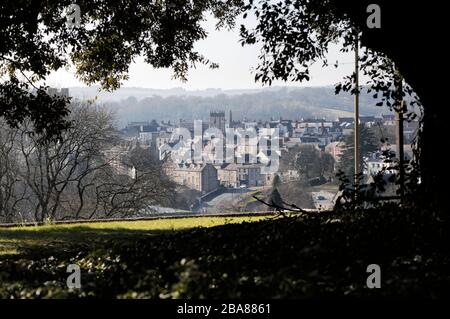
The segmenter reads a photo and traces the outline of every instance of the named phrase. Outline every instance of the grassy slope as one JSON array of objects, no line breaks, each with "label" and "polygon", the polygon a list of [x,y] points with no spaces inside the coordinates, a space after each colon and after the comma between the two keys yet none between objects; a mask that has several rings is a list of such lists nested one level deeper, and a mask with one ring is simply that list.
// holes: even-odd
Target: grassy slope
[{"label": "grassy slope", "polygon": [[0,228],[0,255],[20,254],[21,249],[30,246],[39,246],[46,245],[53,242],[59,242],[84,243],[90,241],[100,241],[108,239],[118,238],[118,239],[144,235],[158,234],[163,232],[180,230],[198,227],[211,227],[225,224],[236,223],[241,223],[245,221],[258,221],[267,217],[261,216],[231,217],[208,217],[174,218],[153,220],[133,221],[99,222],[93,223],[67,224],[26,227]]},{"label": "grassy slope", "polygon": [[[190,221],[173,221],[180,224],[156,227],[158,221],[144,229],[134,224],[127,229],[120,223],[113,227],[84,225],[30,229],[2,230],[0,237],[16,241],[16,255],[0,255],[0,298],[98,297],[109,298],[242,298],[246,297],[263,298],[340,297],[372,297],[415,296],[435,297],[450,296],[450,284],[449,223],[442,215],[438,218],[429,212],[411,212],[394,206],[390,208],[297,218],[266,219],[257,222],[229,223],[213,227],[180,229]],[[65,287],[66,268],[69,263],[79,264],[82,270],[82,289],[70,291]],[[374,263],[379,264],[382,271],[382,289],[370,289],[366,288],[367,266]]]}]

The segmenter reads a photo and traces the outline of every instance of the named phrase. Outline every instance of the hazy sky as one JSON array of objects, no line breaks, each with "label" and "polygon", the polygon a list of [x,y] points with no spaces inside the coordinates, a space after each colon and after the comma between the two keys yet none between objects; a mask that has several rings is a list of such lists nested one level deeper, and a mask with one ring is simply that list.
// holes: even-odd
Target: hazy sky
[{"label": "hazy sky", "polygon": [[[193,90],[210,88],[237,89],[260,88],[262,84],[254,82],[254,74],[252,70],[257,66],[259,49],[255,46],[248,46],[242,47],[239,43],[238,27],[232,31],[216,31],[214,27],[214,19],[208,19],[205,23],[205,27],[209,34],[208,38],[197,43],[196,49],[212,61],[220,64],[219,69],[212,70],[200,65],[189,72],[187,83],[172,79],[172,71],[168,69],[155,69],[143,62],[143,58],[139,58],[135,63],[130,66],[130,79],[124,83],[123,87],[140,87],[160,89],[166,89],[176,87],[182,87],[189,90]],[[339,46],[331,46],[328,58],[331,66],[322,69],[321,63],[317,63],[311,67],[311,81],[302,84],[294,83],[275,82],[274,85],[319,86],[332,85],[341,80],[343,76],[351,74],[353,66],[353,55],[340,53]],[[76,79],[73,69],[68,70],[60,70],[51,74],[47,80],[47,84],[54,87],[63,87],[86,86]],[[338,69],[331,65],[337,60],[341,63]],[[237,26],[241,25],[239,20]]]}]

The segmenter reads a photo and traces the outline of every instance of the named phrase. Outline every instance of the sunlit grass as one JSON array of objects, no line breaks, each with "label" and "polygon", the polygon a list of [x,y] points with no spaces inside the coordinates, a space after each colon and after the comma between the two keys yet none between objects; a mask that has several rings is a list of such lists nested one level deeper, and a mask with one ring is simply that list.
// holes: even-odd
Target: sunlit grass
[{"label": "sunlit grass", "polygon": [[52,242],[85,243],[89,244],[93,242],[110,238],[124,238],[156,234],[200,227],[212,227],[227,224],[233,224],[247,222],[257,222],[268,217],[263,215],[257,216],[227,217],[200,217],[178,218],[171,218],[152,220],[102,222],[69,224],[49,225],[25,227],[4,228],[0,228],[0,255],[5,255],[18,254],[21,246],[41,246]]}]

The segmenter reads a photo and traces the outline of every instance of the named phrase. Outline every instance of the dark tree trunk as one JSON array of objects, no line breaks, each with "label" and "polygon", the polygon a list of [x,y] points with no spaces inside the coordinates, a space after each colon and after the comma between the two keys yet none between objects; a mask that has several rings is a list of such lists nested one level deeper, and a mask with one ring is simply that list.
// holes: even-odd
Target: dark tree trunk
[{"label": "dark tree trunk", "polygon": [[[427,205],[434,202],[442,209],[448,208],[447,189],[448,177],[446,147],[448,145],[446,128],[450,125],[446,125],[448,109],[446,99],[449,89],[443,86],[444,81],[438,78],[439,74],[447,75],[446,67],[448,62],[446,55],[445,43],[448,18],[446,17],[447,11],[443,2],[428,3],[414,2],[403,0],[398,1],[380,0],[375,2],[363,0],[335,0],[336,7],[355,21],[363,32],[362,45],[384,53],[393,60],[407,83],[411,85],[420,98],[424,108],[424,116],[422,120],[422,129],[419,140],[420,152],[419,165],[421,173],[421,184],[419,193],[417,198]],[[381,29],[368,29],[366,23],[367,15],[366,8],[371,3],[377,3],[381,8]]]}]

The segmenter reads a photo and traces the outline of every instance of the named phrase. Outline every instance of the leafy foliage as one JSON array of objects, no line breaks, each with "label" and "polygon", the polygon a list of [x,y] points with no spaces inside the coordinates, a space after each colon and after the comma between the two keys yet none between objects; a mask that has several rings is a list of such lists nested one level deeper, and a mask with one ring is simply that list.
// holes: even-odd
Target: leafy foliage
[{"label": "leafy foliage", "polygon": [[[363,166],[364,161],[363,160],[364,157],[369,157],[373,152],[377,150],[379,143],[375,139],[375,137],[371,129],[360,123],[360,163],[359,172],[363,172],[364,167]],[[345,147],[341,156],[339,164],[338,169],[344,172],[348,176],[353,176],[355,171],[354,158],[355,158],[354,153],[354,131],[353,131],[344,138]]]},{"label": "leafy foliage", "polygon": [[293,148],[288,152],[294,152],[294,160],[293,167],[297,170],[299,175],[303,181],[308,182],[313,178],[322,178],[329,177],[333,175],[334,165],[334,158],[329,154],[324,152],[319,149],[314,145],[310,145],[306,144]]},{"label": "leafy foliage", "polygon": [[[351,73],[335,86],[336,94],[345,91],[354,94],[364,89],[378,100],[377,106],[386,106],[390,109],[403,114],[408,121],[420,116],[421,128],[417,137],[413,142],[414,154],[414,161],[409,164],[407,171],[422,176],[419,194],[425,194],[423,199],[435,198],[442,205],[448,205],[443,190],[438,187],[436,181],[442,178],[433,163],[432,148],[442,134],[443,124],[435,125],[439,119],[434,115],[442,111],[431,104],[427,105],[428,112],[422,111],[422,101],[414,90],[419,90],[431,102],[434,89],[426,90],[422,74],[413,71],[413,59],[409,58],[410,51],[403,52],[403,47],[398,45],[399,38],[417,36],[407,28],[417,28],[410,23],[398,27],[398,17],[406,15],[403,13],[387,15],[387,26],[376,34],[365,27],[365,9],[369,3],[364,1],[355,2],[351,1],[295,0],[273,2],[248,0],[244,10],[255,14],[258,19],[255,27],[251,28],[241,25],[242,45],[251,45],[257,43],[261,45],[260,63],[257,68],[255,79],[269,85],[275,80],[308,81],[310,68],[313,63],[322,61],[323,65],[328,65],[326,54],[331,44],[340,43],[342,52],[354,52],[357,42],[361,42],[361,49],[358,58],[361,73],[369,79],[367,87],[363,88],[355,86],[356,73]],[[411,12],[421,16],[421,7],[411,6]],[[381,2],[386,11],[395,7],[386,1]],[[408,70],[407,77],[402,78],[402,70]],[[415,45],[413,50],[424,51],[422,47]],[[408,78],[416,84],[414,88],[408,82]],[[334,65],[339,67],[339,60]],[[406,6],[400,5],[402,11]],[[420,69],[424,71],[429,66]]]},{"label": "leafy foliage", "polygon": [[144,56],[146,62],[157,68],[173,68],[174,76],[185,80],[189,68],[199,63],[215,68],[216,65],[194,50],[194,43],[206,37],[206,33],[201,24],[208,12],[219,19],[218,27],[232,26],[234,18],[239,11],[241,1],[235,0],[226,2],[214,0],[195,1],[181,0],[153,1],[155,2],[123,0],[114,2],[106,1],[76,1],[81,9],[81,20],[79,24],[72,27],[67,26],[66,8],[74,1],[33,1],[29,0],[0,2],[0,75],[6,77],[6,81],[0,84],[0,116],[5,118],[11,126],[20,123],[26,118],[32,118],[38,133],[45,132],[51,137],[69,124],[63,120],[68,111],[66,107],[69,102],[49,96],[46,92],[47,87],[42,83],[51,72],[74,64],[79,78],[87,84],[99,83],[106,91],[118,88],[123,80],[127,80],[129,66],[137,56]]}]

